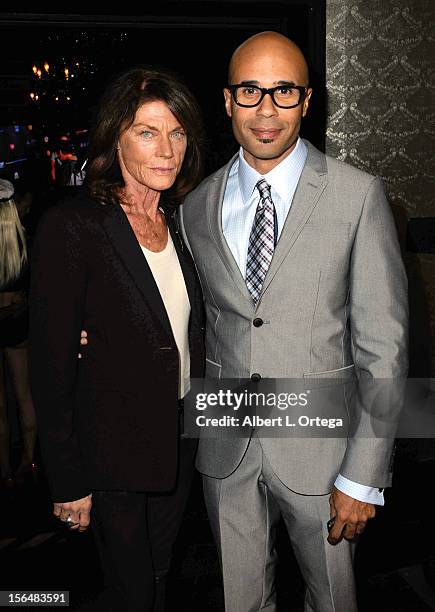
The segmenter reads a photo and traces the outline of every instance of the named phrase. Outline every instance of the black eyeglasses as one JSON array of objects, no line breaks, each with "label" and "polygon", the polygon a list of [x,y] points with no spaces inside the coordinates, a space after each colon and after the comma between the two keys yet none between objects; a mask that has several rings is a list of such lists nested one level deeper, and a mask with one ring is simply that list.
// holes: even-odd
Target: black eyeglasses
[{"label": "black eyeglasses", "polygon": [[308,86],[285,85],[281,85],[271,88],[264,88],[247,84],[230,84],[226,86],[231,92],[233,98],[236,104],[243,107],[254,107],[259,105],[262,101],[266,94],[270,95],[275,105],[281,108],[292,108],[298,106],[305,99]]}]

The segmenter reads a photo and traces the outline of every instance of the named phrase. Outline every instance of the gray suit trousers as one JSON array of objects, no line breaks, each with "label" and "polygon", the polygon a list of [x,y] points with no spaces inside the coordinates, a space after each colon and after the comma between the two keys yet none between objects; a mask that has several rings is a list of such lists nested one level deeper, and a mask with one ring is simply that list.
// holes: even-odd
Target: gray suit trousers
[{"label": "gray suit trousers", "polygon": [[354,544],[344,540],[334,547],[327,542],[327,522],[330,517],[329,506],[329,495],[303,495],[294,492],[284,485],[272,469],[262,449],[260,440],[254,434],[245,455],[237,470],[225,479],[203,476],[204,493],[208,512],[219,553],[224,582],[225,612],[277,611],[274,582],[276,557],[275,553],[274,528],[281,514],[284,520],[296,557],[307,587],[305,603],[305,612],[353,612],[357,611],[353,568]]}]

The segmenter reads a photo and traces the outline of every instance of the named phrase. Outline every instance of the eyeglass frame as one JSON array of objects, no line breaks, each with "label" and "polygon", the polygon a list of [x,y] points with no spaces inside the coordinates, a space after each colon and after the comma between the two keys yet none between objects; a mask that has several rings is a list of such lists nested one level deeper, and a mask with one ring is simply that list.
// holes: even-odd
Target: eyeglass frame
[{"label": "eyeglass frame", "polygon": [[[245,108],[253,108],[260,105],[266,95],[269,94],[274,105],[280,108],[288,109],[295,108],[301,104],[305,99],[307,95],[307,90],[309,89],[309,85],[305,86],[299,86],[291,84],[283,84],[270,88],[264,88],[256,85],[245,83],[240,83],[238,84],[227,84],[226,87],[230,92],[235,103],[239,106]],[[298,103],[290,106],[282,106],[275,101],[274,92],[279,89],[286,87],[299,90],[299,99]],[[241,87],[252,87],[261,91],[261,97],[257,103],[248,105],[237,102],[236,97],[236,90]]]}]

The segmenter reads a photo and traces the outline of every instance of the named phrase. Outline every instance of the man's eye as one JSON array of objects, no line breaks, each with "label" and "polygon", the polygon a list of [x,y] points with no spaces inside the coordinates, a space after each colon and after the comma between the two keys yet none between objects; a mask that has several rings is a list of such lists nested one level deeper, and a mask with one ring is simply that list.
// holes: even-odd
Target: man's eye
[{"label": "man's eye", "polygon": [[282,87],[277,90],[277,92],[281,95],[286,96],[290,96],[294,93],[294,89],[291,87]]},{"label": "man's eye", "polygon": [[253,87],[247,87],[242,90],[243,95],[252,96],[258,95],[258,89]]},{"label": "man's eye", "polygon": [[141,135],[144,139],[148,139],[152,137],[152,133],[149,131],[145,130],[140,133]]}]

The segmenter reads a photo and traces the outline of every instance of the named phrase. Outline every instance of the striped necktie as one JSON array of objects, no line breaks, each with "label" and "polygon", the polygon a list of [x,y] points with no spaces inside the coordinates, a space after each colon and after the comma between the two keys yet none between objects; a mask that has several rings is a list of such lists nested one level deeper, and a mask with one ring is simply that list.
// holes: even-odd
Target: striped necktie
[{"label": "striped necktie", "polygon": [[260,199],[257,208],[249,239],[247,258],[246,275],[246,284],[254,302],[258,301],[266,274],[271,262],[273,256],[275,244],[275,210],[271,195],[271,188],[265,179],[260,179],[256,186],[260,194]]}]

